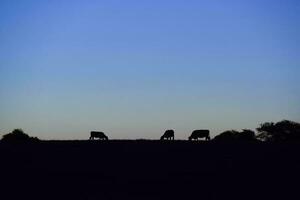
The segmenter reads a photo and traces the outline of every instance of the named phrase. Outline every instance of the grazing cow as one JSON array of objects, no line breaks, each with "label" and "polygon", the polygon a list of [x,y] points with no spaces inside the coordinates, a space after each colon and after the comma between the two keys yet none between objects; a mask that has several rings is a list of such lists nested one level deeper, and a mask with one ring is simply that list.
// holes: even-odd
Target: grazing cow
[{"label": "grazing cow", "polygon": [[174,140],[175,138],[174,130],[168,130],[163,134],[165,135],[161,136],[160,140],[166,140],[164,139],[169,140]]},{"label": "grazing cow", "polygon": [[197,130],[193,131],[193,132],[189,138],[189,140],[198,140],[202,138],[205,138],[205,140],[210,140],[210,131],[208,130]]},{"label": "grazing cow", "polygon": [[104,140],[108,140],[108,138],[103,132],[99,132],[93,131],[91,133],[90,140],[93,140],[99,138],[97,139]]}]

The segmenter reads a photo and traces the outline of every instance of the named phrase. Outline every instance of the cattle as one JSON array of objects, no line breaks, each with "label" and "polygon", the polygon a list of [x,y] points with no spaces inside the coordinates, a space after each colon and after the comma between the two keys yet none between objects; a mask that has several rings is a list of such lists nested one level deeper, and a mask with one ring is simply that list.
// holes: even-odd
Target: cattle
[{"label": "cattle", "polygon": [[211,139],[210,136],[210,131],[208,130],[195,130],[195,132],[194,130],[189,138],[190,142],[192,140],[198,140],[202,138],[206,138],[204,139],[207,140],[207,141]]},{"label": "cattle", "polygon": [[174,140],[175,138],[174,130],[168,130],[164,133],[165,134],[161,136],[160,140],[166,140],[164,139],[169,140]]},{"label": "cattle", "polygon": [[90,140],[96,140],[94,139],[104,140],[108,140],[108,138],[103,132],[99,132],[93,131],[90,133]]}]

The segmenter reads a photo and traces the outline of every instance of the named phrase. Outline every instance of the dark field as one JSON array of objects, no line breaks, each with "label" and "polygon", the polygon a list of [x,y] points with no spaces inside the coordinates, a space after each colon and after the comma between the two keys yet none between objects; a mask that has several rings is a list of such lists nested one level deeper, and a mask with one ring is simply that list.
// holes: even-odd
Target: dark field
[{"label": "dark field", "polygon": [[193,142],[183,141],[144,141],[45,141],[29,144],[0,144],[0,155],[1,161],[0,170],[1,176],[0,181],[0,199],[233,199],[299,199],[300,171],[300,144],[236,143]]}]

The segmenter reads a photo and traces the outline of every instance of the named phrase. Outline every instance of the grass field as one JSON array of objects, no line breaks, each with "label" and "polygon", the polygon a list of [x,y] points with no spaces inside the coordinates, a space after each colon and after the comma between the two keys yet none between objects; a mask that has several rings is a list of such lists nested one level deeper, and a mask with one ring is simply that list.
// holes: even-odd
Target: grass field
[{"label": "grass field", "polygon": [[294,199],[298,196],[298,189],[300,174],[300,144],[236,143],[195,142],[183,141],[155,141],[139,140],[135,141],[117,140],[115,141],[42,141],[37,143],[19,144],[0,144],[1,166],[0,164],[1,180],[0,195],[6,199],[233,199],[270,199],[274,198],[287,199]]}]

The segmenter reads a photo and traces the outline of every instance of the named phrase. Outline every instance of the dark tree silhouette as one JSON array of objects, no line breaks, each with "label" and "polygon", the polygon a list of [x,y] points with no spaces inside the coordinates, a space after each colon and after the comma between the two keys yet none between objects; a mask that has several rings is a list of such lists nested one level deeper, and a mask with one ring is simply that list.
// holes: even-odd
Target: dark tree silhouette
[{"label": "dark tree silhouette", "polygon": [[252,141],[256,140],[256,136],[254,131],[247,129],[245,129],[237,135],[239,135],[239,140],[248,141]]},{"label": "dark tree silhouette", "polygon": [[222,133],[214,138],[215,141],[231,141],[236,140],[236,136],[240,133],[237,131],[233,130],[229,130],[227,131],[226,131]]},{"label": "dark tree silhouette", "polygon": [[256,141],[255,134],[255,132],[251,130],[245,129],[241,132],[234,130],[232,130],[226,131],[222,133],[214,138],[215,141]]},{"label": "dark tree silhouette", "polygon": [[260,125],[261,126],[257,128],[258,133],[260,134],[256,137],[264,141],[271,141],[275,142],[284,141],[300,141],[300,125],[299,123],[287,120],[284,120],[277,123],[269,122],[264,123]]},{"label": "dark tree silhouette", "polygon": [[34,138],[29,136],[28,134],[24,133],[25,132],[21,129],[16,129],[14,130],[10,133],[3,136],[2,141],[5,142],[21,142],[34,141],[38,141],[39,139],[35,137]]}]

